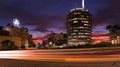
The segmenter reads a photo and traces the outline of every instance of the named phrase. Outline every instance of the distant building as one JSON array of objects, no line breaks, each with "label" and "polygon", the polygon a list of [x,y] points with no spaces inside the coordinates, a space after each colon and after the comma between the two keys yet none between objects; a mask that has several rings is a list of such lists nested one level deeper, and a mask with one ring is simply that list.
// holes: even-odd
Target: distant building
[{"label": "distant building", "polygon": [[71,46],[75,46],[82,45],[91,44],[92,40],[91,38],[92,32],[92,16],[87,9],[86,10],[83,4],[82,8],[76,8],[72,9],[70,13],[68,13],[66,21],[67,21],[67,26],[68,40],[68,45]]},{"label": "distant building", "polygon": [[15,37],[19,37],[21,40],[21,44],[19,45],[24,46],[27,48],[29,45],[33,44],[32,37],[32,35],[28,33],[28,28],[22,27],[21,28],[19,20],[15,19],[13,20],[13,24],[7,24],[4,28],[5,31],[8,31],[10,36]]},{"label": "distant building", "polygon": [[48,42],[48,43],[52,45],[52,47],[57,46],[62,46],[63,44],[67,44],[67,34],[62,33],[58,34],[53,32],[50,34],[49,33]]},{"label": "distant building", "polygon": [[24,46],[28,47],[28,38],[29,36],[28,29],[23,27],[19,28],[20,27],[15,27],[12,25],[8,24],[7,26],[6,24],[5,30],[8,31],[9,31],[10,35],[10,36],[19,37],[21,38],[21,45]]}]

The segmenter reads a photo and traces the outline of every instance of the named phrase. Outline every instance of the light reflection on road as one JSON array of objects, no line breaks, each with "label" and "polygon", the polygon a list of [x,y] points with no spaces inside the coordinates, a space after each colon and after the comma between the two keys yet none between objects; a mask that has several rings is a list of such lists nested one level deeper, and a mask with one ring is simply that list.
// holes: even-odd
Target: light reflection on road
[{"label": "light reflection on road", "polygon": [[60,49],[56,50],[24,50],[8,51],[0,51],[0,58],[3,59],[1,58],[8,59],[17,59],[28,60],[43,61],[54,61],[58,62],[56,61],[61,62],[89,62],[104,61],[119,61],[120,59],[120,53],[115,54],[101,55],[103,54],[99,55],[93,55],[97,53],[112,52],[112,50],[104,50],[104,52],[102,51],[96,50],[98,51],[94,50],[90,49],[91,50],[84,50],[76,49],[70,50],[72,49],[68,49],[60,50],[62,49],[58,50]]}]

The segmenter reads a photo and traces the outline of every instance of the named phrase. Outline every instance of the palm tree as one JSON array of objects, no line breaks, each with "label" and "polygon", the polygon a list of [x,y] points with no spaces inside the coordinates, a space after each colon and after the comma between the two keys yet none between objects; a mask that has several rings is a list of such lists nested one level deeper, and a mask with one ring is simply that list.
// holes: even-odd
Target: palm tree
[{"label": "palm tree", "polygon": [[120,27],[119,25],[116,35],[117,33],[117,41],[119,45],[120,43]]},{"label": "palm tree", "polygon": [[116,43],[117,45],[120,44],[120,26],[118,25],[113,25],[114,32],[115,36]]},{"label": "palm tree", "polygon": [[120,26],[118,26],[117,29],[117,34],[116,32],[117,37],[117,41],[119,45],[120,43]]},{"label": "palm tree", "polygon": [[[108,31],[109,29],[110,40],[111,44],[114,36],[113,33],[113,30],[112,25],[108,25],[106,28]],[[113,45],[115,43],[113,40]]]},{"label": "palm tree", "polygon": [[112,29],[112,28],[111,24],[110,26],[109,24],[106,28],[108,30],[109,30],[110,33]]},{"label": "palm tree", "polygon": [[115,25],[111,26],[113,25],[109,25],[105,28],[108,30],[109,30],[110,34],[110,40],[112,44],[120,44],[120,26],[119,25]]}]

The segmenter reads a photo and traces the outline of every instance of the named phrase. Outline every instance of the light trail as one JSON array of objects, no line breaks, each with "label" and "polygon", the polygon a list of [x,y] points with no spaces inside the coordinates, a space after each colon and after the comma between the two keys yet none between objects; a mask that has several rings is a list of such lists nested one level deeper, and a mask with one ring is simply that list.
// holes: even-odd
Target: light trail
[{"label": "light trail", "polygon": [[99,61],[97,62],[102,61],[119,61],[120,59],[120,50],[116,49],[116,50],[112,48],[112,49],[105,50],[91,49],[86,49],[88,50],[82,49],[56,49],[40,50],[24,50],[8,51],[0,51],[0,58],[3,59],[1,58],[8,59],[16,59],[27,60],[42,61],[49,61],[64,62],[94,62]]}]

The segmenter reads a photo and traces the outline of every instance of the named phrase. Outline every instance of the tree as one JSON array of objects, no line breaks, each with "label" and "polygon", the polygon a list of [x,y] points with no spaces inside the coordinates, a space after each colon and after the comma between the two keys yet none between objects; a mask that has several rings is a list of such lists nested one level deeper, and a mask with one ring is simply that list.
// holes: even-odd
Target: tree
[{"label": "tree", "polygon": [[2,46],[2,49],[5,50],[11,50],[18,49],[18,48],[14,43],[14,42],[9,40],[5,40],[1,42]]},{"label": "tree", "polygon": [[110,40],[112,44],[120,44],[120,26],[119,25],[115,25],[111,26],[113,25],[109,25],[105,28],[108,30],[109,30],[110,34]]},{"label": "tree", "polygon": [[113,26],[110,25],[106,26],[106,29],[110,31],[108,32],[112,32],[112,27]]},{"label": "tree", "polygon": [[27,47],[32,48],[36,47],[35,43],[32,42],[28,44],[30,45]]}]

